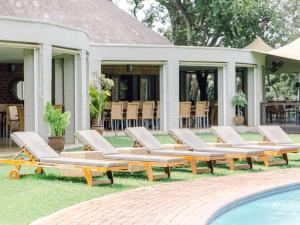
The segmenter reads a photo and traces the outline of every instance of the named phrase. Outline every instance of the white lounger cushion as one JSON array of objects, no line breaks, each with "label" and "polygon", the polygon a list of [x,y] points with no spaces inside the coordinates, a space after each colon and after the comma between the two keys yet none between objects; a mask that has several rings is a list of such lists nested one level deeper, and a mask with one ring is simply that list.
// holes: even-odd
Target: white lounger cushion
[{"label": "white lounger cushion", "polygon": [[221,153],[206,152],[190,151],[171,150],[170,150],[151,150],[152,155],[153,154],[164,155],[168,155],[185,156],[202,157],[225,157],[225,155]]},{"label": "white lounger cushion", "polygon": [[59,157],[61,158],[43,158],[42,157],[41,162],[48,163],[52,163],[67,164],[84,166],[101,167],[109,168],[113,167],[117,167],[121,166],[122,167],[126,167],[128,164],[125,162],[110,161],[98,160],[81,159],[69,158]]},{"label": "white lounger cushion", "polygon": [[194,149],[194,151],[198,151],[203,152],[201,151],[207,152],[211,152],[227,154],[249,154],[247,155],[256,154],[254,155],[260,154],[264,154],[264,150],[258,149],[252,149],[242,148],[238,148],[216,147],[209,147],[205,148],[200,148]]},{"label": "white lounger cushion", "polygon": [[234,145],[246,145],[248,144],[233,128],[229,126],[212,126],[210,130],[215,136],[221,139],[226,143],[228,143]]},{"label": "white lounger cushion", "polygon": [[100,151],[105,155],[114,154],[118,154],[118,151],[101,135],[95,130],[81,130],[75,132],[75,136],[81,143],[86,145],[92,148],[92,150],[96,151]]},{"label": "white lounger cushion", "polygon": [[66,164],[75,165],[88,166],[103,167],[107,168],[117,166],[127,166],[127,163],[110,161],[98,160],[77,159],[60,157],[38,134],[34,132],[15,132],[10,136],[16,144],[21,148],[25,147],[35,158],[41,162],[48,163],[53,163]]},{"label": "white lounger cushion", "polygon": [[155,150],[164,149],[163,143],[162,145],[146,128],[142,127],[129,127],[125,129],[125,133],[135,141],[136,141],[141,144],[141,145],[149,150]]},{"label": "white lounger cushion", "polygon": [[209,145],[203,141],[192,132],[191,130],[187,129],[171,129],[169,133],[176,139],[180,141],[184,144],[188,145],[190,148],[191,149],[201,148],[204,147],[208,147]]},{"label": "white lounger cushion", "polygon": [[104,155],[105,159],[118,160],[131,161],[150,162],[170,163],[184,162],[182,158],[169,157],[153,156],[143,155],[125,154],[114,154],[112,155]]},{"label": "white lounger cushion", "polygon": [[220,138],[227,143],[231,144],[233,146],[231,147],[243,148],[256,149],[266,151],[281,151],[297,149],[297,146],[287,146],[289,145],[283,146],[277,146],[279,145],[273,146],[261,145],[249,144],[244,140],[242,138],[232,127],[228,126],[219,126],[217,127],[212,127],[211,130],[213,134]]},{"label": "white lounger cushion", "polygon": [[116,150],[114,148],[107,140],[96,131],[94,130],[83,130],[81,131],[77,131],[75,135],[82,143],[93,148],[94,151],[100,151],[104,154],[104,158],[107,159],[119,160],[130,161],[151,162],[169,163],[177,162],[181,162],[184,160],[183,159],[171,157],[167,157],[151,156],[147,155],[127,154],[121,154]]},{"label": "white lounger cushion", "polygon": [[276,144],[294,144],[293,142],[287,134],[287,133],[284,132],[280,126],[258,126],[257,129],[260,133],[268,139],[271,143]]},{"label": "white lounger cushion", "polygon": [[37,160],[41,160],[43,158],[59,158],[59,155],[35,132],[15,132],[11,134],[11,139],[21,148],[25,147]]},{"label": "white lounger cushion", "polygon": [[268,145],[253,145],[249,144],[247,145],[238,146],[234,146],[232,147],[237,147],[241,148],[240,147],[244,148],[257,149],[265,151],[277,151],[292,150],[297,148],[296,146],[292,146],[286,145],[287,146],[282,145],[278,146]]},{"label": "white lounger cushion", "polygon": [[211,152],[229,154],[263,154],[263,150],[253,150],[244,148],[233,148],[215,147],[211,147],[206,143],[203,141],[190,130],[188,129],[171,129],[170,134],[183,143],[189,146],[192,150],[196,151],[205,152]]}]

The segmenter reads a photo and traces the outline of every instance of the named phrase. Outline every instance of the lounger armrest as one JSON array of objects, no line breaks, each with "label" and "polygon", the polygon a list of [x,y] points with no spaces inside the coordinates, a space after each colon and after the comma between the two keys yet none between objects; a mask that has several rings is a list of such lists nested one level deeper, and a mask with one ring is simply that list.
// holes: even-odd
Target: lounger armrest
[{"label": "lounger armrest", "polygon": [[145,148],[141,147],[118,147],[120,148],[115,148],[119,153],[124,154],[137,154],[144,155],[148,154],[148,152]]},{"label": "lounger armrest", "polygon": [[232,147],[232,144],[226,143],[214,143],[214,146],[219,147]]},{"label": "lounger armrest", "polygon": [[103,153],[95,151],[78,151],[74,152],[61,152],[60,155],[62,157],[69,158],[73,158],[88,159],[92,159],[96,160],[103,159]]},{"label": "lounger armrest", "polygon": [[187,145],[183,144],[165,144],[163,145],[165,149],[170,150],[189,150],[189,147]]}]

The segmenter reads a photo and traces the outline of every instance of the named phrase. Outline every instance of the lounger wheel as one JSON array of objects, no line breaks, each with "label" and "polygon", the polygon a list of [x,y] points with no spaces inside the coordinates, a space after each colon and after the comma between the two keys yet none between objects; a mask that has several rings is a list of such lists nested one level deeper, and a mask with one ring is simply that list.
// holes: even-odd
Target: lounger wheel
[{"label": "lounger wheel", "polygon": [[12,179],[20,179],[20,174],[18,170],[16,169],[14,169],[10,171],[9,174],[9,178]]},{"label": "lounger wheel", "polygon": [[40,174],[44,174],[44,169],[42,167],[38,167],[37,169],[36,167],[35,173]]}]

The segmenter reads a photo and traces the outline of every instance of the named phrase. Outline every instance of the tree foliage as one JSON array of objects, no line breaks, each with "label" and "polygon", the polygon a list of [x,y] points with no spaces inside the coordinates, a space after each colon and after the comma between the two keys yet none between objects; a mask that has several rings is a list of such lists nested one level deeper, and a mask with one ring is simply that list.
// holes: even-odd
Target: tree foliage
[{"label": "tree foliage", "polygon": [[143,22],[152,27],[158,22],[164,26],[159,31],[167,38],[176,45],[215,46],[238,47],[243,47],[251,42],[257,36],[263,37],[270,44],[283,44],[296,37],[299,36],[300,26],[300,1],[296,0],[194,0],[156,0],[146,8],[145,5],[146,0],[127,0],[130,4],[133,15],[137,17],[137,12],[144,11],[144,15]]},{"label": "tree foliage", "polygon": [[295,100],[297,100],[297,91],[296,84],[298,81],[298,76],[296,73],[292,73],[286,74],[288,73],[284,73],[282,74],[268,74],[265,76],[266,96],[265,95],[266,100],[271,101]]}]

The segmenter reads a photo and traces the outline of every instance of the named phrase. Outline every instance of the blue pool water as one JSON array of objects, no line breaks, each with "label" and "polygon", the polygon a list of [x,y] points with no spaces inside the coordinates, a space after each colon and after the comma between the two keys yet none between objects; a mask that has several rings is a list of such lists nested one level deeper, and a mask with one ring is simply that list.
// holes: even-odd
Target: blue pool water
[{"label": "blue pool water", "polygon": [[282,192],[265,197],[260,198],[241,205],[234,208],[226,212],[221,216],[216,218],[210,225],[300,225],[300,189],[299,187],[296,189]]}]

